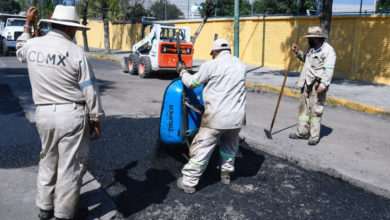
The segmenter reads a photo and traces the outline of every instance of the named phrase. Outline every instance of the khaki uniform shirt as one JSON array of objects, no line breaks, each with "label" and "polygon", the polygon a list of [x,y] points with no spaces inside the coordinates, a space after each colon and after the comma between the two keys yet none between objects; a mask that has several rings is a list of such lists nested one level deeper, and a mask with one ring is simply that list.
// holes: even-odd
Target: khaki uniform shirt
[{"label": "khaki uniform shirt", "polygon": [[227,51],[223,51],[213,60],[208,61],[201,66],[199,72],[193,75],[192,75],[186,71],[182,71],[182,81],[184,85],[190,88],[200,87],[204,83],[203,98],[205,109],[202,119],[201,126],[217,129],[228,129],[241,128],[245,120],[246,98],[246,89],[245,85],[246,73],[246,65],[237,58],[233,56]]},{"label": "khaki uniform shirt", "polygon": [[322,46],[318,49],[310,48],[306,54],[300,53],[297,55],[300,60],[304,62],[304,65],[300,75],[297,87],[302,88],[306,82],[307,85],[311,85],[315,80],[319,80],[321,88],[327,89],[330,84],[333,75],[336,59],[336,54],[332,46],[331,46],[325,41]]},{"label": "khaki uniform shirt", "polygon": [[84,51],[71,41],[68,35],[59,30],[53,30],[43,37],[31,38],[29,33],[24,33],[18,38],[16,47],[17,49],[17,57],[19,61],[27,63],[32,90],[34,103],[37,105],[75,103],[85,103],[89,113],[90,120],[99,122],[104,120],[105,115],[102,106],[99,89],[92,68]]}]

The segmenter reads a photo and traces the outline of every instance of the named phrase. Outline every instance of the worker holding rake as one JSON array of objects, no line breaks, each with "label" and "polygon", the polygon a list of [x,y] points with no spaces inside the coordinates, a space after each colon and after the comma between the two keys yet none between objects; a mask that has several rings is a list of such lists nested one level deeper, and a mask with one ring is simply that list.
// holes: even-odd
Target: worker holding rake
[{"label": "worker holding rake", "polygon": [[299,105],[298,120],[297,131],[288,135],[292,139],[309,139],[308,144],[310,145],[314,145],[318,144],[320,137],[320,132],[322,116],[324,109],[324,105],[326,98],[326,93],[329,87],[332,78],[336,60],[336,55],[333,47],[327,43],[320,27],[317,26],[313,27],[309,27],[307,35],[303,37],[308,38],[309,47],[308,51],[304,54],[295,43],[292,45],[292,49],[298,57],[304,64],[298,83],[298,86],[301,90]]}]

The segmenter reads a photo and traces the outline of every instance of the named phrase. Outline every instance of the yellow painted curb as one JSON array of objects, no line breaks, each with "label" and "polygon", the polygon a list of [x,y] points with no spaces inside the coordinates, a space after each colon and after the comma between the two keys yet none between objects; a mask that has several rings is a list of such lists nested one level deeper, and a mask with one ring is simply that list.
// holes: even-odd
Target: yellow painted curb
[{"label": "yellow painted curb", "polygon": [[99,54],[95,54],[90,52],[86,54],[88,54],[88,56],[91,56],[99,59],[111,61],[116,62],[118,62],[119,64],[120,60],[119,58],[115,58],[109,57],[105,55]]},{"label": "yellow painted curb", "polygon": [[[337,106],[344,107],[348,109],[354,110],[362,112],[366,112],[372,114],[378,114],[390,117],[390,109],[387,109],[373,106],[357,102],[355,102],[345,99],[335,97],[331,96],[328,96],[326,100],[327,103],[331,105]],[[246,87],[264,91],[276,93],[280,93],[280,91],[281,87],[260,83],[254,83],[246,82]],[[288,88],[284,88],[283,94],[290,97],[298,98],[300,97],[300,93],[291,89]]]}]

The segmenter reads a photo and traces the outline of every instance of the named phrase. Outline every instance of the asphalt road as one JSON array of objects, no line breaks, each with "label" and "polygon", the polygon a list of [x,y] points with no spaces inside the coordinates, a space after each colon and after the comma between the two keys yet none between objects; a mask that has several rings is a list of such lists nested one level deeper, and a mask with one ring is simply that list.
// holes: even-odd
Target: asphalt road
[{"label": "asphalt road", "polygon": [[[107,61],[92,59],[92,64],[102,91],[104,107],[108,117],[102,125],[102,138],[92,144],[89,165],[89,170],[113,199],[124,218],[131,219],[390,219],[390,200],[373,194],[339,180],[320,173],[308,171],[286,161],[260,151],[255,143],[243,143],[236,161],[236,172],[231,184],[227,186],[219,183],[217,167],[218,155],[214,155],[195,195],[187,195],[176,188],[176,179],[181,175],[180,171],[186,160],[178,153],[168,153],[160,148],[157,143],[159,122],[159,115],[164,89],[176,75],[161,75],[151,79],[140,79],[136,76],[130,76],[122,73],[118,64]],[[0,133],[0,168],[10,168],[35,167],[38,161],[39,145],[35,128],[20,116],[20,106],[31,106],[31,97],[25,65],[17,63],[14,57],[0,57],[0,118],[3,123],[2,129],[14,129],[13,132],[4,132]],[[260,93],[248,93],[248,119],[258,115],[257,103],[274,103],[277,95]],[[282,100],[286,109],[296,109],[296,100],[287,98]],[[377,123],[377,117],[367,116],[365,123]],[[7,119],[19,114],[19,120],[14,123]],[[13,143],[23,138],[28,139],[16,147]],[[335,108],[336,114],[344,115],[346,110]],[[16,136],[1,136],[2,133],[10,133]],[[336,128],[329,127],[327,136]],[[184,147],[176,152],[185,151]],[[22,131],[28,135],[18,134]]]}]

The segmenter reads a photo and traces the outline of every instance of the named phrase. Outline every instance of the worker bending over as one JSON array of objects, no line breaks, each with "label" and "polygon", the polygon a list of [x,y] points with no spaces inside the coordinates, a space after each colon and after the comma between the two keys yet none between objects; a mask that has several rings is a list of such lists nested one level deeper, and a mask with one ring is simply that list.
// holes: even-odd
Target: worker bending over
[{"label": "worker bending over", "polygon": [[202,117],[201,126],[190,147],[189,153],[190,159],[182,170],[183,177],[180,177],[177,182],[178,187],[188,193],[193,193],[196,191],[195,186],[197,185],[202,174],[205,170],[215,147],[218,142],[220,144],[221,166],[221,182],[225,184],[230,184],[230,175],[234,170],[234,163],[235,157],[239,144],[239,132],[245,121],[246,103],[246,89],[245,85],[246,71],[246,67],[244,63],[237,58],[231,55],[231,50],[228,41],[221,39],[217,39],[213,44],[211,53],[213,60],[205,62],[196,74],[192,75],[185,69],[185,64],[179,61],[177,69],[185,86],[191,88],[196,88],[204,84],[203,96],[205,111]]}]

